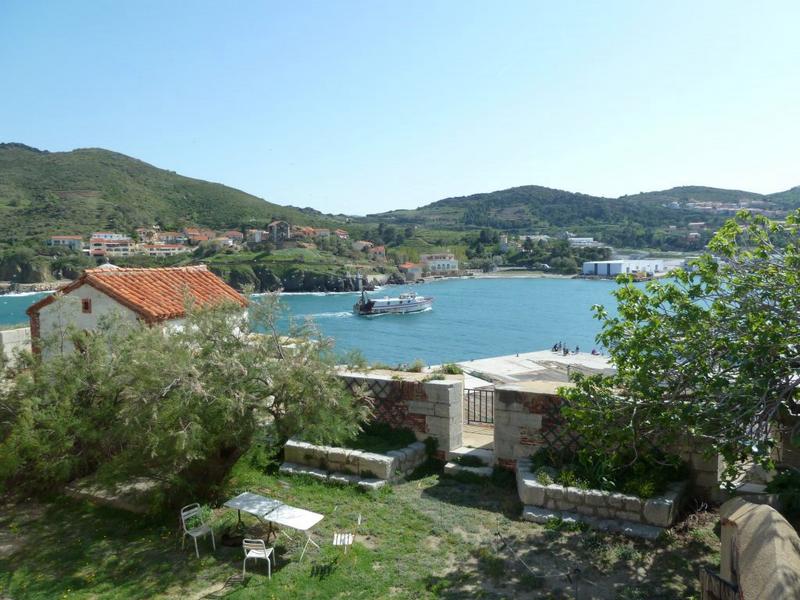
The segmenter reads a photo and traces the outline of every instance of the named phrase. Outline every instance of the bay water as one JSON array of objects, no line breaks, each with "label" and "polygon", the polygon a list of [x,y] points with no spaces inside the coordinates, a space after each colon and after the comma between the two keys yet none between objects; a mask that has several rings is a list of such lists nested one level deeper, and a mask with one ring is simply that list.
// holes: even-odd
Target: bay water
[{"label": "bay water", "polygon": [[[432,310],[414,314],[365,317],[354,315],[351,308],[358,298],[358,293],[326,294],[322,293],[284,294],[281,298],[288,316],[295,319],[312,319],[323,334],[334,339],[339,353],[358,349],[370,361],[395,365],[420,359],[427,364],[438,364],[547,349],[560,340],[573,350],[577,345],[584,353],[598,347],[595,338],[601,325],[593,316],[592,305],[603,304],[615,315],[615,301],[611,293],[616,286],[614,281],[531,278],[477,278],[473,279],[445,279],[414,286],[390,286],[369,294],[374,297],[397,296],[400,292],[414,290],[417,294],[436,298]],[[0,295],[0,326],[26,322],[25,309],[46,294]]]}]

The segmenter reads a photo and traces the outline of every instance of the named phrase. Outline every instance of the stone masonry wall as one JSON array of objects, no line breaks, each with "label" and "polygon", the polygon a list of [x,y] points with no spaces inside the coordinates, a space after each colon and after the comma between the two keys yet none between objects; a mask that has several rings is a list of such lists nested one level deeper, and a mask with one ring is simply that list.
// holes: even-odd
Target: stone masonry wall
[{"label": "stone masonry wall", "polygon": [[368,392],[373,400],[374,417],[376,421],[388,423],[394,427],[406,427],[412,430],[420,441],[430,437],[437,439],[440,454],[444,454],[461,446],[463,433],[462,400],[464,381],[462,375],[453,375],[441,380],[425,381],[425,374],[387,371],[356,372],[343,371],[339,374],[351,388],[357,387]]},{"label": "stone masonry wall", "polygon": [[532,381],[498,386],[495,388],[494,409],[494,420],[495,428],[494,447],[495,459],[501,467],[513,469],[517,460],[531,456],[536,450],[550,444],[544,435],[556,425],[551,421],[554,410],[561,402],[556,392],[558,388],[569,384],[561,382]]},{"label": "stone masonry wall", "polygon": [[531,472],[531,461],[525,457],[516,460],[517,485],[520,499],[526,506],[533,506],[562,511],[603,519],[615,519],[662,527],[670,527],[677,519],[681,497],[686,487],[686,482],[676,482],[669,487],[666,493],[661,496],[645,499],[636,496],[599,490],[568,487],[553,483],[549,484],[540,483],[535,474]]},{"label": "stone masonry wall", "polygon": [[369,478],[391,480],[410,472],[423,463],[427,459],[425,444],[421,442],[416,442],[405,448],[383,454],[360,451],[346,448],[314,445],[303,441],[291,439],[284,445],[284,457],[286,462],[292,465],[301,465],[328,472],[344,473]]}]

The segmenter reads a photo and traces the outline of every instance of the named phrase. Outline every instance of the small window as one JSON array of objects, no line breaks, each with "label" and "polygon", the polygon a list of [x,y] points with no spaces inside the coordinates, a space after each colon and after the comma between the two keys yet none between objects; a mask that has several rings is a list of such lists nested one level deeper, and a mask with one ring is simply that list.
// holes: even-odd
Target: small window
[{"label": "small window", "polygon": [[91,313],[92,311],[91,299],[83,299],[81,300],[82,312],[85,313]]}]

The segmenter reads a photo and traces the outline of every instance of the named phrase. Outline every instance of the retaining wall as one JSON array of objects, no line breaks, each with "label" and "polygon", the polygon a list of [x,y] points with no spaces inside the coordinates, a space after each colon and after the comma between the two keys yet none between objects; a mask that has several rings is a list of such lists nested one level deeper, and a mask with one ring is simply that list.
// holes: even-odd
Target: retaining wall
[{"label": "retaining wall", "polygon": [[421,442],[416,442],[403,449],[391,451],[385,454],[365,452],[346,448],[314,445],[306,442],[292,439],[284,445],[284,458],[287,463],[309,467],[323,471],[356,475],[363,478],[372,478],[384,480],[392,480],[410,472],[423,463],[427,459],[425,444]]},{"label": "retaining wall", "polygon": [[463,427],[462,400],[464,385],[464,375],[447,375],[444,379],[426,381],[426,374],[388,371],[377,371],[363,372],[341,371],[340,375],[351,388],[358,388],[368,393],[373,400],[374,419],[398,428],[403,427],[411,429],[419,441],[431,437],[437,440],[439,452],[443,458],[450,451],[462,446]]},{"label": "retaining wall", "polygon": [[516,459],[516,470],[518,493],[523,504],[604,519],[614,519],[646,524],[664,528],[672,525],[678,517],[681,498],[687,486],[686,482],[673,483],[663,495],[647,499],[621,493],[564,486],[557,484],[544,484],[539,482],[535,474],[531,472],[531,459]]}]

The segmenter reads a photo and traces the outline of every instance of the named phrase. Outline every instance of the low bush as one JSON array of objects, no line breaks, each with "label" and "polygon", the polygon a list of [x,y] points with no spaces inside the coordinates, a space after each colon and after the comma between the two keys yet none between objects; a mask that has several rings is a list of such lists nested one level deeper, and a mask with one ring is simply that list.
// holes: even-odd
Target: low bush
[{"label": "low bush", "polygon": [[378,453],[385,453],[389,451],[404,448],[416,441],[416,437],[412,430],[405,428],[395,428],[386,423],[373,421],[363,427],[362,431],[342,443],[343,447]]},{"label": "low bush", "polygon": [[625,454],[603,454],[583,449],[577,451],[548,449],[542,449],[531,457],[531,470],[542,484],[556,483],[564,486],[620,492],[644,498],[648,498],[662,494],[670,483],[688,478],[687,465],[677,457],[654,450],[644,455],[639,455],[636,460]]},{"label": "low bush", "polygon": [[766,486],[766,492],[778,494],[781,502],[782,511],[787,515],[791,517],[796,517],[800,516],[800,471],[792,468],[781,469],[777,474]]},{"label": "low bush", "polygon": [[462,466],[471,467],[481,467],[485,466],[483,460],[476,456],[468,455],[463,455],[456,458],[456,459],[453,461]]}]

